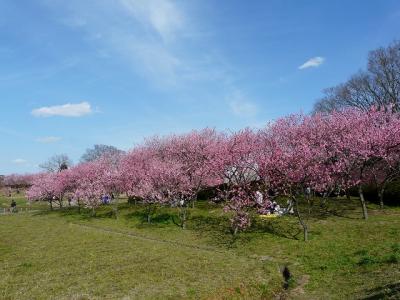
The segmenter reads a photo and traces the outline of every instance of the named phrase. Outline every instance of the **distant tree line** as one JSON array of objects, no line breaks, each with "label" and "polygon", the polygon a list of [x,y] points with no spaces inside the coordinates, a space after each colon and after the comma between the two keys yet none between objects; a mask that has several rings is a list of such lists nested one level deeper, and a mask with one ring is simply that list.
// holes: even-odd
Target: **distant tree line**
[{"label": "distant tree line", "polygon": [[[121,150],[113,146],[100,144],[96,144],[91,148],[86,149],[85,153],[81,156],[80,162],[83,163],[95,161],[105,156],[110,157],[118,157],[125,153]],[[43,163],[38,166],[46,172],[54,173],[63,171],[68,169],[73,166],[73,162],[67,154],[58,154],[53,156]]]}]

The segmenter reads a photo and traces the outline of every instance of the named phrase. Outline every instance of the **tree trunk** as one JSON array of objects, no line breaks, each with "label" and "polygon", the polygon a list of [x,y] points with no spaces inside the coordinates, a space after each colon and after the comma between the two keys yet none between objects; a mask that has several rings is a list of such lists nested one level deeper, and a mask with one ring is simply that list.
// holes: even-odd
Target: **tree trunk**
[{"label": "tree trunk", "polygon": [[236,236],[238,231],[238,226],[235,226],[234,230],[233,235]]},{"label": "tree trunk", "polygon": [[181,206],[181,227],[182,229],[186,229],[186,225],[187,213],[187,208]]},{"label": "tree trunk", "polygon": [[303,229],[304,241],[308,241],[308,229],[307,225],[302,218],[300,213],[299,210],[297,198],[293,197],[292,198],[295,204],[296,215],[298,218],[299,222]]},{"label": "tree trunk", "polygon": [[150,225],[151,222],[151,218],[152,210],[151,204],[148,204],[147,207],[147,221]]},{"label": "tree trunk", "polygon": [[52,200],[49,201],[50,205],[50,210],[53,210],[52,201]]},{"label": "tree trunk", "polygon": [[119,211],[118,208],[118,204],[114,204],[113,211],[115,218],[116,219],[118,219],[118,215]]},{"label": "tree trunk", "polygon": [[384,194],[385,188],[383,187],[379,190],[378,194],[379,196],[380,208],[383,209],[384,207]]},{"label": "tree trunk", "polygon": [[306,194],[303,194],[305,199],[307,199],[308,209],[308,217],[312,216],[311,215],[311,205],[312,207],[311,202],[310,195]]},{"label": "tree trunk", "polygon": [[359,196],[360,198],[360,202],[362,207],[363,215],[364,219],[367,220],[368,218],[368,214],[366,205],[361,184],[358,187]]},{"label": "tree trunk", "polygon": [[151,216],[150,212],[148,212],[147,217],[147,221],[150,225],[151,221]]}]

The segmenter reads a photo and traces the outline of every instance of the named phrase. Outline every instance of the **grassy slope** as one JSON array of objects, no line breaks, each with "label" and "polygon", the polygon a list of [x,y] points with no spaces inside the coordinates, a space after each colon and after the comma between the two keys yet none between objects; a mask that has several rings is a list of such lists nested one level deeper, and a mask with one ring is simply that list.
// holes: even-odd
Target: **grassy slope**
[{"label": "grassy slope", "polygon": [[399,283],[400,277],[400,209],[390,209],[380,211],[372,206],[370,221],[366,222],[360,219],[361,214],[355,201],[333,200],[327,209],[320,209],[317,204],[308,220],[311,240],[307,243],[301,242],[297,221],[291,217],[255,222],[250,230],[233,239],[229,232],[229,222],[219,207],[202,203],[192,212],[187,230],[182,230],[172,223],[173,209],[160,209],[154,217],[154,224],[145,224],[141,207],[131,207],[125,204],[120,205],[118,220],[113,217],[111,207],[103,207],[96,218],[89,218],[86,214],[79,215],[73,210],[6,216],[0,218],[0,298],[39,298],[48,297],[67,298],[80,296],[116,298],[140,296],[144,298],[255,298],[268,297],[280,293],[281,281],[279,266],[288,265],[294,277],[291,290],[286,293],[291,298],[340,299],[381,293],[386,285]]},{"label": "grassy slope", "polygon": [[[0,217],[0,299],[80,298],[138,298],[157,298],[161,299],[226,297],[226,299],[243,295],[249,298],[259,297],[267,288],[275,288],[268,283],[272,278],[273,271],[270,264],[261,262],[256,259],[239,256],[231,251],[213,251],[158,241],[138,238],[71,224],[67,220],[56,215],[45,215],[14,214]],[[280,275],[275,271],[276,278]]]}]

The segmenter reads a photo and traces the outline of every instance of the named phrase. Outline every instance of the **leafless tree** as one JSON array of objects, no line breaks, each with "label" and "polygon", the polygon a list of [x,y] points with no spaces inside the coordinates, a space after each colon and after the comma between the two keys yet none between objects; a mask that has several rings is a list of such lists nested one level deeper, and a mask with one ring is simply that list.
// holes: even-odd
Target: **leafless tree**
[{"label": "leafless tree", "polygon": [[82,155],[81,160],[81,162],[89,162],[94,161],[102,157],[106,156],[113,159],[118,160],[125,152],[113,146],[105,145],[97,144],[99,145],[94,145],[94,147],[86,150],[86,152]]},{"label": "leafless tree", "polygon": [[370,52],[368,58],[367,71],[360,71],[354,75],[346,82],[324,90],[325,96],[314,104],[314,112],[330,112],[334,110],[339,110],[348,107],[357,107],[364,110],[368,110],[372,106],[379,108],[386,108],[390,106],[394,111],[400,111],[400,41],[395,41],[387,47],[382,47]]},{"label": "leafless tree", "polygon": [[55,155],[50,158],[45,162],[42,164],[38,166],[48,172],[60,172],[72,166],[72,162],[70,158],[65,154],[58,154],[60,155]]}]

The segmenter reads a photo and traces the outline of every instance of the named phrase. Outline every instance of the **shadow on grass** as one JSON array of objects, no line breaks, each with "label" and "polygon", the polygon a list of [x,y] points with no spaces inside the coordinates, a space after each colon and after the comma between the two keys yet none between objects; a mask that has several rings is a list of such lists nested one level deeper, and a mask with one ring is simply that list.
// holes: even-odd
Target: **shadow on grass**
[{"label": "shadow on grass", "polygon": [[390,299],[400,299],[400,282],[389,284],[383,286],[372,289],[366,291],[367,296],[358,299],[367,300]]},{"label": "shadow on grass", "polygon": [[225,248],[235,248],[235,242],[239,238],[232,235],[229,224],[229,219],[225,216],[217,216],[193,215],[188,224],[188,229],[189,229],[200,238],[205,238],[210,245]]},{"label": "shadow on grass", "polygon": [[97,210],[95,215],[93,215],[91,210],[83,208],[79,209],[78,207],[62,207],[64,208],[59,208],[51,210],[50,209],[46,210],[41,210],[36,212],[31,215],[36,216],[41,216],[54,215],[62,217],[72,217],[75,219],[83,220],[100,219],[111,218],[115,218],[115,211],[110,207],[106,207],[108,208],[102,207]]},{"label": "shadow on grass", "polygon": [[[205,201],[197,201],[195,209],[190,209],[186,228],[211,245],[219,247],[230,248],[235,247],[242,242],[248,242],[254,239],[260,238],[260,234],[269,234],[278,238],[293,240],[302,240],[302,230],[296,217],[292,215],[287,215],[282,217],[266,220],[253,215],[252,226],[244,232],[234,236],[231,231],[230,224],[229,215],[218,212],[221,206]],[[39,211],[34,214],[39,215],[56,215],[77,220],[88,221],[98,219],[113,219],[118,218],[123,219],[128,222],[131,227],[141,228],[152,227],[167,228],[171,226],[179,226],[178,212],[176,208],[172,208],[164,206],[156,209],[151,218],[151,223],[147,223],[147,214],[145,206],[139,204],[135,205],[124,203],[120,203],[116,213],[116,207],[112,205],[100,206],[96,212],[96,216],[92,216],[91,211],[82,207],[80,213],[77,207],[67,207],[60,209]],[[300,210],[304,219],[309,226],[311,236],[319,235],[322,233],[314,230],[312,223],[316,220],[320,220],[338,217],[352,219],[361,219],[361,213],[357,199],[332,198],[324,199],[317,198],[312,200],[312,206],[308,206],[307,202],[302,198],[300,202]]]},{"label": "shadow on grass", "polygon": [[294,240],[298,240],[302,238],[302,231],[297,221],[294,217],[285,217],[268,220],[268,221],[259,219],[255,217],[250,228],[233,236],[230,224],[229,216],[210,216],[196,215],[191,218],[189,229],[199,236],[199,238],[205,238],[205,239],[209,245],[229,249],[238,247],[239,245],[248,243],[255,239],[259,239],[261,234],[269,234],[279,238]]},{"label": "shadow on grass", "polygon": [[147,218],[147,214],[145,210],[141,209],[137,209],[129,213],[123,215],[123,219],[124,218],[129,221],[131,220],[135,220],[139,223],[135,226],[138,228],[151,227],[157,226],[158,227],[164,227],[168,226],[172,223],[172,219],[173,215],[168,212],[156,213],[151,216],[151,223],[148,223]]},{"label": "shadow on grass", "polygon": [[[205,214],[197,209],[196,213],[191,212],[187,222],[187,230],[191,231],[200,238],[204,238],[211,245],[226,248],[234,248],[237,244],[248,242],[257,237],[255,234],[246,234],[249,233],[268,233],[283,238],[296,240],[301,232],[298,225],[297,220],[291,217],[285,217],[268,221],[259,220],[255,217],[251,227],[244,232],[234,236],[231,230],[229,217],[225,215],[214,216]],[[120,217],[128,221],[132,221],[136,228],[158,227],[163,228],[171,226],[180,226],[176,210],[172,211],[168,208],[161,208],[154,213],[151,218],[151,223],[147,223],[147,213],[144,207],[140,206],[129,206],[126,209],[119,207]],[[88,221],[98,219],[115,219],[116,216],[112,206],[102,206],[97,209],[95,217],[90,210],[81,208],[80,213],[78,207],[67,207],[60,209],[38,211],[33,215],[52,215],[69,218],[82,221]]]},{"label": "shadow on grass", "polygon": [[330,201],[335,201],[335,203],[330,205],[326,210],[328,214],[328,215],[336,217],[351,219],[355,220],[356,219],[361,219],[362,217],[361,211],[359,211],[359,207],[355,201],[345,201],[342,199],[333,199]]},{"label": "shadow on grass", "polygon": [[359,202],[354,199],[349,200],[344,198],[316,198],[311,201],[311,206],[308,205],[305,200],[301,200],[300,205],[300,211],[305,218],[310,219],[314,219],[319,220],[326,219],[332,217],[338,217],[350,219],[361,219],[362,217],[360,209]]},{"label": "shadow on grass", "polygon": [[280,217],[269,220],[263,220],[257,219],[252,225],[248,231],[256,233],[266,233],[283,238],[288,239],[294,240],[298,240],[300,235],[302,232],[297,221],[292,217],[287,216],[285,217]]}]

